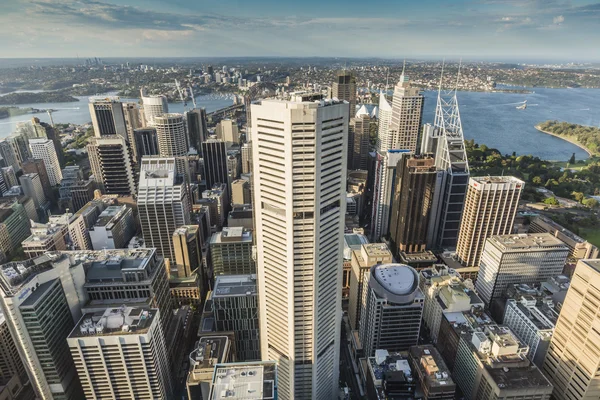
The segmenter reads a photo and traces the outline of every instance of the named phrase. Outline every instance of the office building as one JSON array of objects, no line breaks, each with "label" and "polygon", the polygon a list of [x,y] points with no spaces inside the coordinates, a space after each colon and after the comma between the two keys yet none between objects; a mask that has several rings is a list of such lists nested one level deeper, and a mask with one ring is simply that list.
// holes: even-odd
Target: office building
[{"label": "office building", "polygon": [[388,129],[388,138],[384,139],[388,147],[384,150],[395,149],[407,150],[416,155],[419,146],[419,138],[422,122],[422,118],[424,98],[419,89],[411,86],[409,79],[403,72],[398,83],[396,84],[392,101],[392,105],[391,120]]},{"label": "office building", "polygon": [[159,149],[157,134],[156,128],[152,127],[143,128],[135,129],[133,133],[133,144],[135,148],[135,152],[136,158],[138,164],[140,163],[143,156],[154,156],[160,154]]},{"label": "office building", "polygon": [[0,303],[13,338],[28,372],[30,381],[40,399],[49,400],[57,398],[78,400],[83,397],[73,361],[70,356],[66,339],[80,317],[82,302],[85,297],[80,284],[85,275],[82,268],[71,268],[70,264],[53,263],[55,255],[46,255],[38,259],[25,262],[9,263],[0,267]]},{"label": "office building", "polygon": [[388,150],[392,149],[391,137],[389,133],[389,129],[391,121],[392,111],[392,107],[387,100],[384,92],[380,92],[377,114],[378,127],[377,138],[377,153],[385,154]]},{"label": "office building", "polygon": [[423,396],[423,400],[453,400],[455,397],[456,385],[450,376],[450,372],[438,351],[433,345],[423,345],[421,346],[412,346],[409,350],[409,361],[414,372],[416,372],[415,377],[419,382]]},{"label": "office building", "polygon": [[369,243],[362,244],[358,250],[351,250],[351,270],[349,286],[349,293],[348,316],[352,330],[357,330],[359,322],[361,318],[361,312],[363,285],[367,284],[371,267],[380,264],[391,264],[393,259],[392,254],[384,243]]},{"label": "office building", "polygon": [[174,231],[181,226],[190,224],[191,205],[185,177],[179,170],[175,158],[155,157],[144,157],[140,166],[140,177],[138,197],[137,201],[138,207],[138,213],[142,230],[142,235],[147,246],[156,248],[159,255],[173,261],[175,260],[172,236]]},{"label": "office building", "polygon": [[206,112],[205,108],[196,108],[186,112],[186,116],[188,135],[188,140],[189,146],[195,149],[200,153],[201,147],[201,143],[207,139],[208,135]]},{"label": "office building", "polygon": [[406,150],[388,150],[384,153],[376,153],[373,179],[373,196],[371,216],[371,241],[381,241],[381,238],[388,235],[392,210],[392,203],[394,194],[396,190],[395,186],[396,182],[397,165],[405,155],[410,153]]},{"label": "office building", "polygon": [[13,166],[15,171],[19,171],[21,167],[21,158],[15,154],[15,150],[8,139],[0,141],[0,156],[4,161],[4,166]]},{"label": "office building", "polygon": [[370,142],[370,127],[373,120],[365,105],[362,105],[355,115],[350,121],[350,134],[348,164],[348,169],[353,170],[367,170]]},{"label": "office building", "polygon": [[202,154],[204,162],[204,179],[206,184],[206,188],[212,188],[215,184],[220,183],[228,184],[227,155],[226,146],[225,142],[211,139],[210,139],[202,143]]},{"label": "office building", "polygon": [[137,149],[135,145],[134,131],[138,129],[143,127],[143,117],[140,111],[140,109],[137,103],[129,102],[122,104],[125,122],[127,133],[127,139],[131,147],[134,159],[138,159]]},{"label": "office building", "polygon": [[215,132],[217,139],[223,141],[228,149],[229,149],[235,145],[239,145],[240,141],[240,135],[238,127],[236,120],[224,119],[219,122],[216,127]]},{"label": "office building", "polygon": [[352,265],[353,251],[360,251],[363,244],[368,244],[369,242],[366,236],[360,233],[345,233],[344,236],[343,265],[342,292],[342,297],[343,301],[342,306],[346,311],[347,307],[347,301],[349,297],[351,273],[352,273]]},{"label": "office building", "polygon": [[[36,133],[36,138],[46,138],[52,141],[54,145],[57,156],[61,167],[64,167],[65,163],[64,155],[60,137],[59,136],[59,132],[51,125],[40,121],[37,117],[33,117],[31,121],[31,127]],[[19,169],[15,167],[15,171],[18,171]]]},{"label": "office building", "polygon": [[202,199],[201,204],[205,204],[209,207],[211,225],[216,226],[217,231],[222,229],[224,225],[229,203],[227,195],[227,183],[218,183],[213,186],[213,189],[202,192]]},{"label": "office building", "polygon": [[253,214],[252,205],[245,205],[233,205],[231,210],[228,215],[227,223],[228,227],[241,227],[252,231],[254,227],[253,222]]},{"label": "office building", "polygon": [[236,205],[251,204],[252,202],[250,188],[250,183],[247,181],[242,179],[238,179],[233,181],[231,185],[231,201],[232,205]]},{"label": "office building", "polygon": [[60,194],[59,203],[64,211],[68,208],[69,212],[76,212],[94,198],[94,192],[96,188],[95,182],[91,179],[85,180],[72,180],[66,181],[63,178],[59,191]]},{"label": "office building", "polygon": [[19,377],[19,380],[25,382],[27,379],[27,374],[23,363],[20,357],[17,346],[11,335],[8,324],[0,307],[0,386],[5,385],[15,375]]},{"label": "office building", "polygon": [[524,182],[516,178],[508,176],[494,177],[474,177],[470,179],[463,212],[457,247],[457,255],[461,263],[467,267],[478,267],[486,238],[495,235],[507,235],[512,233],[513,225]]},{"label": "office building", "polygon": [[22,166],[22,170],[24,174],[28,174],[33,173],[38,174],[43,189],[47,200],[53,199],[54,196],[52,188],[45,165],[44,161],[41,159],[30,159],[23,160]]},{"label": "office building", "polygon": [[30,197],[34,202],[35,208],[38,209],[45,203],[46,203],[46,199],[39,175],[34,173],[30,174],[26,174],[22,175],[19,179],[24,194]]},{"label": "office building", "polygon": [[465,312],[470,310],[474,307],[479,308],[484,308],[484,303],[474,291],[473,283],[469,280],[463,281],[457,272],[443,265],[438,265],[420,271],[420,287],[425,297],[424,304],[423,319],[425,326],[429,329],[429,334],[433,342],[436,343],[438,338],[442,320],[444,316],[450,313]]},{"label": "office building", "polygon": [[126,139],[118,135],[114,135],[97,138],[92,138],[87,146],[90,163],[91,171],[94,177],[94,181],[102,188],[103,193],[108,194],[115,194],[129,196],[136,193],[136,187],[135,172],[133,168],[133,156],[127,143]]},{"label": "office building", "polygon": [[99,138],[104,136],[119,135],[125,140],[129,140],[129,138],[123,105],[121,102],[115,99],[106,98],[101,100],[96,99],[91,101],[89,104],[90,113],[95,136]]},{"label": "office building", "polygon": [[261,400],[277,399],[277,363],[270,361],[264,361],[260,362],[240,362],[224,364],[216,364],[214,376],[211,387],[210,400],[218,400],[223,397],[223,393],[227,393],[227,398],[233,400],[238,400],[247,399],[249,395],[254,399]]},{"label": "office building", "polygon": [[0,173],[2,181],[3,181],[7,188],[11,188],[15,186],[18,186],[18,182],[16,176],[15,171],[12,166],[8,166],[10,167],[6,167],[0,168]]},{"label": "office building", "polygon": [[256,267],[252,252],[252,247],[253,241],[252,232],[240,227],[225,227],[220,231],[212,235],[209,242],[214,276],[223,275],[247,275],[256,273]]},{"label": "office building", "polygon": [[47,224],[34,223],[31,227],[31,235],[21,243],[24,253],[30,258],[35,258],[40,256],[49,251],[62,251],[67,250],[70,243],[69,234],[69,219],[70,215],[65,214],[64,216],[51,216]]},{"label": "office building", "polygon": [[162,157],[183,157],[187,156],[188,150],[187,140],[183,115],[171,113],[154,117],[154,122],[153,126],[156,130],[158,143],[159,153]]},{"label": "office building", "polygon": [[337,99],[340,101],[347,101],[349,104],[349,115],[352,116],[356,113],[357,95],[356,77],[354,73],[350,71],[345,70],[337,72],[334,82],[332,83],[331,94],[331,99]]},{"label": "office building", "polygon": [[249,143],[244,143],[241,148],[241,155],[242,163],[241,170],[242,174],[247,174],[251,172],[252,164],[252,144],[251,142]]},{"label": "office building", "polygon": [[597,327],[600,315],[597,299],[600,299],[600,260],[596,259],[591,260],[579,260],[571,280],[571,284],[561,310],[544,364],[543,371],[554,386],[553,398],[558,400],[573,399],[589,400],[600,398],[600,377],[597,373],[600,369],[600,333]]},{"label": "office building", "polygon": [[210,394],[215,368],[219,364],[230,362],[232,356],[231,351],[232,344],[230,338],[226,335],[213,334],[215,335],[206,335],[199,338],[197,347],[189,356],[189,371],[186,380],[187,399],[210,399]]},{"label": "office building", "polygon": [[472,400],[513,399],[517,398],[527,400],[549,400],[552,392],[553,386],[537,367],[531,364],[526,355],[529,350],[528,346],[519,341],[507,327],[490,324],[479,330],[466,332],[460,338],[453,373],[453,378],[461,390],[465,399]]},{"label": "office building", "polygon": [[61,181],[62,177],[61,169],[54,145],[52,141],[48,139],[30,139],[29,144],[33,158],[38,159],[42,159],[46,168],[50,185],[55,186]]},{"label": "office building", "polygon": [[[257,259],[257,274],[261,299],[260,315],[261,331],[261,353],[263,360],[278,361],[278,396],[282,399],[329,399],[337,395],[338,386],[341,312],[342,252],[345,206],[345,189],[347,136],[349,115],[348,104],[334,100],[318,100],[321,96],[297,93],[291,96],[291,101],[267,100],[252,104],[253,150],[253,192],[255,208]],[[296,141],[300,141],[303,146],[295,146]]]},{"label": "office building", "polygon": [[117,308],[109,308],[102,312],[84,314],[66,339],[86,398],[91,399],[117,398],[122,399],[126,398],[167,399],[173,397],[173,389],[168,350],[165,341],[165,337],[160,324],[160,310],[141,307],[123,307]]},{"label": "office building", "polygon": [[255,361],[261,359],[260,346],[258,312],[258,300],[256,275],[223,275],[215,277],[215,282],[210,298],[217,332],[232,331],[235,335],[235,355],[237,361]]},{"label": "office building", "polygon": [[4,255],[8,255],[19,247],[23,241],[30,235],[30,220],[23,205],[18,201],[0,202],[0,249]]},{"label": "office building", "polygon": [[168,113],[168,102],[166,96],[160,95],[146,95],[145,91],[143,88],[141,91],[142,104],[144,115],[145,121],[147,126],[153,126],[155,117],[163,115]]},{"label": "office building", "polygon": [[184,225],[173,231],[173,242],[175,257],[173,266],[173,260],[171,270],[172,274],[176,268],[176,276],[180,278],[190,277],[194,272],[202,277],[202,245],[200,235],[200,229],[198,225]]},{"label": "office building", "polygon": [[114,249],[125,248],[135,233],[135,222],[132,208],[125,205],[111,206],[104,209],[93,226],[89,228],[89,234],[91,241],[93,250]]},{"label": "office building", "polygon": [[531,233],[549,233],[565,243],[569,249],[569,257],[577,260],[580,259],[591,259],[600,257],[600,253],[597,247],[545,216],[541,215],[537,215],[531,220],[528,232]]},{"label": "office building", "polygon": [[[0,141],[0,151],[3,157],[6,155],[9,156],[6,158],[7,162],[12,159],[11,155],[14,155],[17,167],[20,167],[24,161],[32,157],[28,141],[28,137],[23,134],[19,133],[14,133],[9,136],[3,141]],[[12,154],[8,150],[8,145],[12,150]],[[10,163],[14,166],[16,164]]]},{"label": "office building", "polygon": [[541,282],[561,274],[569,251],[567,246],[550,234],[541,234],[535,235],[522,234],[518,235],[491,236],[486,242],[481,259],[481,264],[476,284],[476,288],[481,298],[489,305],[497,298],[502,296],[509,284],[531,284]]},{"label": "office building", "polygon": [[371,357],[375,355],[375,350],[382,349],[389,351],[404,351],[418,343],[421,321],[423,310],[424,297],[419,287],[419,274],[411,267],[400,264],[384,264],[371,267],[368,281],[363,284],[359,337],[366,357]]},{"label": "office building", "polygon": [[415,397],[418,382],[415,373],[410,365],[408,352],[389,352],[383,349],[377,349],[374,356],[361,359],[360,364],[362,375],[362,379],[366,387],[366,392],[367,398],[376,400],[399,399],[411,399]]},{"label": "office building", "polygon": [[392,205],[390,228],[390,240],[394,254],[405,253],[417,253],[425,250],[427,242],[427,232],[437,176],[437,171],[434,159],[426,156],[422,157],[405,154],[397,164],[395,190]]}]

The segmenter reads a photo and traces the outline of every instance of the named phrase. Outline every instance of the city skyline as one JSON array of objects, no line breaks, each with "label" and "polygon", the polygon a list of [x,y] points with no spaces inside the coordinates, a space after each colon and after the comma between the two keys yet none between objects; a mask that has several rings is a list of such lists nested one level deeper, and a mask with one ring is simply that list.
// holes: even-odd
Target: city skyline
[{"label": "city skyline", "polygon": [[[119,4],[102,0],[35,0],[31,1],[20,0],[0,5],[0,33],[6,38],[0,48],[5,57],[118,57],[127,56],[152,57],[288,56],[389,57],[463,57],[469,59],[524,60],[600,61],[600,54],[590,50],[587,44],[600,39],[600,32],[595,28],[600,11],[600,2],[584,0],[566,1],[463,0],[451,3],[432,0],[409,4],[380,0],[369,3],[369,8],[361,7],[362,3],[334,1],[320,4],[313,0],[297,4],[264,0],[257,3],[229,2],[227,9],[218,3],[192,2],[188,0],[162,1],[125,0]],[[28,23],[15,26],[25,16]]]}]

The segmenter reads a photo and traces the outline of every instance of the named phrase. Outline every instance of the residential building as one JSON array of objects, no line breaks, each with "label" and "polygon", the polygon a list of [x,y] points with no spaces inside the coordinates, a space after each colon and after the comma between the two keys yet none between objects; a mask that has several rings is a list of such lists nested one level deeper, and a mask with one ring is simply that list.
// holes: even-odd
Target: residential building
[{"label": "residential building", "polygon": [[278,396],[282,399],[330,399],[337,396],[338,388],[341,317],[342,251],[342,236],[344,231],[345,187],[348,123],[348,104],[334,100],[322,100],[322,96],[306,93],[293,93],[290,101],[268,99],[252,104],[253,193],[255,208],[258,286],[260,295],[261,353],[263,360],[278,361]]},{"label": "residential building", "polygon": [[212,235],[209,243],[214,276],[223,275],[247,275],[256,273],[256,267],[252,252],[253,238],[252,232],[240,227],[224,227],[222,230]]},{"label": "residential building", "polygon": [[411,253],[423,252],[426,248],[427,242],[427,232],[435,188],[435,184],[437,176],[437,171],[434,158],[427,156],[417,156],[405,154],[397,164],[395,188],[392,204],[390,229],[390,240],[393,252],[397,254],[402,252]]},{"label": "residential building", "polygon": [[33,158],[38,159],[42,159],[44,163],[47,172],[50,185],[55,186],[60,183],[62,177],[62,173],[60,165],[54,145],[51,140],[42,138],[38,139],[30,139],[29,144]]},{"label": "residential building", "polygon": [[135,172],[133,168],[133,155],[125,138],[117,135],[99,137],[97,138],[92,138],[87,146],[91,169],[95,181],[102,189],[103,193],[110,194],[115,194],[128,196],[136,193],[136,185]]},{"label": "residential building", "polygon": [[391,118],[388,129],[388,137],[383,139],[386,144],[386,150],[395,149],[407,150],[416,155],[419,145],[419,138],[422,122],[422,118],[424,98],[419,89],[411,86],[409,79],[403,72],[398,83],[396,84],[392,101],[392,106]]},{"label": "residential building", "polygon": [[155,157],[144,157],[140,166],[140,177],[137,204],[142,233],[146,246],[156,248],[159,255],[168,259],[172,262],[176,260],[172,237],[174,231],[181,226],[190,224],[191,206],[185,176],[180,173],[175,158]]},{"label": "residential building", "polygon": [[521,194],[524,186],[524,182],[516,178],[508,176],[492,177],[474,177],[470,178],[459,234],[456,254],[465,267],[476,267],[480,265],[481,254],[487,238],[494,235],[507,235],[511,233]]},{"label": "residential building", "polygon": [[198,341],[197,347],[189,356],[189,372],[186,379],[187,398],[192,399],[209,399],[215,368],[219,364],[230,362],[232,356],[231,351],[232,343],[227,335],[214,334],[200,337]]},{"label": "residential building", "polygon": [[135,233],[135,222],[132,208],[125,205],[119,205],[117,206],[110,206],[103,210],[93,226],[89,228],[89,234],[91,241],[93,250],[114,249],[125,248]]},{"label": "residential building", "polygon": [[233,181],[231,185],[231,203],[234,205],[238,205],[251,204],[252,202],[250,190],[250,183],[247,181],[242,179],[238,179]]},{"label": "residential building", "polygon": [[129,140],[129,138],[123,105],[118,99],[105,98],[107,99],[92,99],[89,105],[90,114],[95,136],[99,138],[104,136],[119,135],[125,140]]},{"label": "residential building", "polygon": [[209,139],[201,144],[204,163],[204,179],[206,184],[206,188],[212,188],[214,185],[219,183],[224,184],[228,184],[227,157],[226,144],[222,141],[211,139]]},{"label": "residential building", "polygon": [[238,127],[236,120],[224,119],[219,122],[216,127],[215,132],[217,139],[223,141],[228,149],[229,149],[235,145],[239,145],[240,141],[240,135]]},{"label": "residential building", "polygon": [[254,362],[240,362],[216,365],[214,376],[211,387],[210,400],[217,400],[221,399],[223,393],[229,393],[228,400],[239,400],[246,399],[250,392],[253,399],[260,400],[277,399],[277,363],[270,361],[256,361]]},{"label": "residential building", "polygon": [[134,130],[133,134],[134,140],[133,144],[135,148],[136,160],[139,165],[143,156],[154,156],[160,154],[159,150],[157,134],[156,128],[152,127],[148,127],[144,128],[139,128]]},{"label": "residential building", "polygon": [[447,367],[437,349],[432,345],[423,345],[421,346],[412,346],[409,350],[409,361],[415,374],[415,378],[417,378],[423,393],[423,400],[453,400],[455,397],[456,385],[450,376],[451,372]]},{"label": "residential building", "polygon": [[486,326],[481,330],[476,330],[465,334],[460,337],[453,373],[453,378],[461,390],[465,399],[470,400],[522,399],[527,400],[549,400],[553,387],[541,371],[527,359],[528,346],[519,341],[507,327],[492,324]]},{"label": "residential building", "polygon": [[160,313],[158,309],[122,306],[121,308],[108,308],[104,312],[88,313],[82,317],[68,336],[67,341],[85,397],[90,399],[113,398],[130,398],[165,399],[173,397],[173,388],[168,351],[160,322]]},{"label": "residential building", "polygon": [[597,327],[600,316],[600,312],[597,299],[600,299],[600,260],[596,259],[579,260],[572,277],[570,286],[563,304],[543,366],[543,371],[554,386],[553,398],[559,400],[573,399],[584,400],[598,399],[600,395],[600,377],[597,373],[600,369],[600,333]]},{"label": "residential building", "polygon": [[258,312],[258,300],[256,275],[224,275],[216,276],[214,286],[209,298],[211,303],[217,332],[222,332],[230,331],[235,333],[235,353],[237,361],[254,361],[261,360]]},{"label": "residential building", "polygon": [[488,306],[493,303],[494,299],[502,296],[509,284],[531,284],[541,282],[561,274],[569,251],[566,245],[548,233],[533,235],[525,234],[497,236],[490,237],[486,242],[482,256],[478,278],[475,286],[480,296]]}]

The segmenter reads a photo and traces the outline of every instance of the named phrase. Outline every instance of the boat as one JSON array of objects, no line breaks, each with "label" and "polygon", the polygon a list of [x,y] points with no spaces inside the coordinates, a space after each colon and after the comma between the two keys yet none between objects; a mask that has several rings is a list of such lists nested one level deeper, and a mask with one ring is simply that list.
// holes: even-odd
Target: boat
[{"label": "boat", "polygon": [[527,107],[527,100],[525,100],[522,105],[517,106],[516,109],[521,110],[525,110]]}]

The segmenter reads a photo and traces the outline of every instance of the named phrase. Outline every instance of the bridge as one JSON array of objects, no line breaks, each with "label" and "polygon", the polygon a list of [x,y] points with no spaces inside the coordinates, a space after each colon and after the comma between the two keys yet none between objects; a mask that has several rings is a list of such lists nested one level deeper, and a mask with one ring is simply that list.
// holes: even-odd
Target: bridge
[{"label": "bridge", "polygon": [[237,112],[235,111],[241,110],[246,106],[242,103],[243,104],[238,104],[229,106],[221,109],[216,110],[210,113],[207,113],[207,119],[212,120],[217,120],[232,116]]}]

